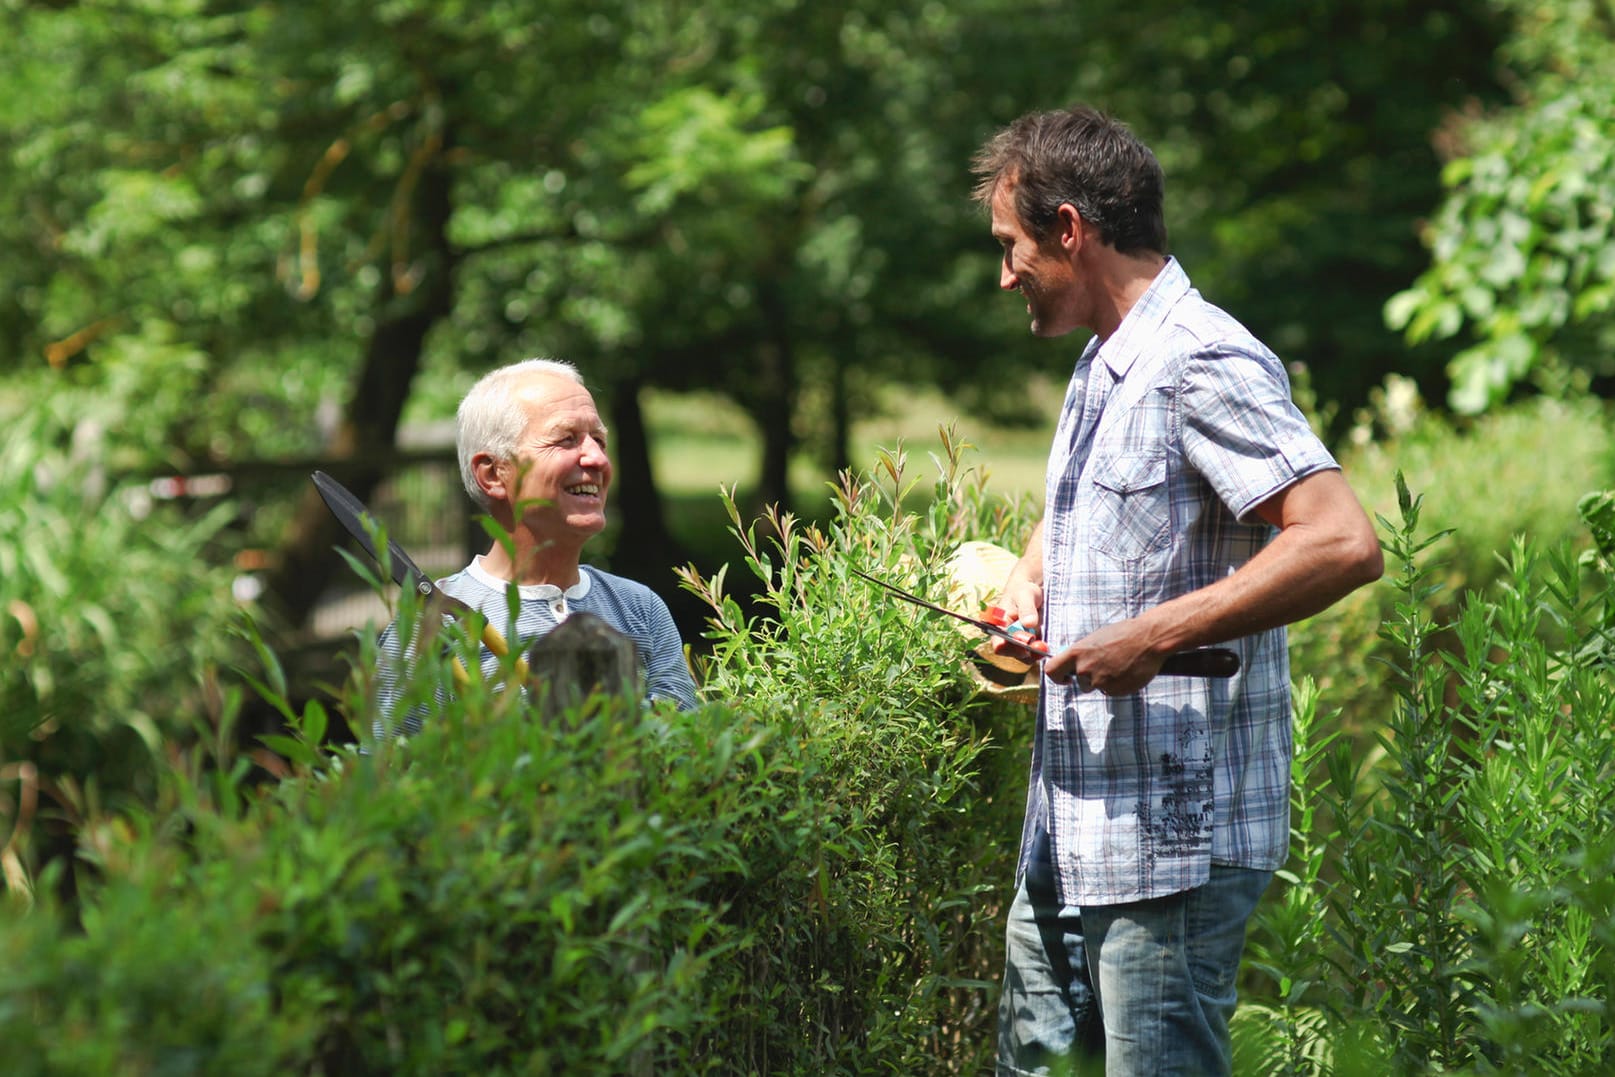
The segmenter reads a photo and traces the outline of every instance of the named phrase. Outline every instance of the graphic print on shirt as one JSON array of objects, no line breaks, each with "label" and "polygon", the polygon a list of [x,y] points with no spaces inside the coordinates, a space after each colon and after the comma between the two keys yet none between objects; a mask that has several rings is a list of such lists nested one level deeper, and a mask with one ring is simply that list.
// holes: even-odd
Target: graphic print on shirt
[{"label": "graphic print on shirt", "polygon": [[1213,743],[1207,727],[1202,724],[1190,724],[1181,729],[1175,747],[1161,752],[1155,762],[1157,771],[1155,788],[1160,791],[1154,803],[1141,799],[1138,805],[1140,829],[1150,835],[1151,857],[1178,857],[1211,847],[1214,818],[1214,762]]}]

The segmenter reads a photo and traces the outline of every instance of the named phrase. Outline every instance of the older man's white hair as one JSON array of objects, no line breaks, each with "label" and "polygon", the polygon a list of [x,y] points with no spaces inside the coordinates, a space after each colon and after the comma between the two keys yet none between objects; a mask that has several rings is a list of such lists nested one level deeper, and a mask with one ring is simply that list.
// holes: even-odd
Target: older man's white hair
[{"label": "older man's white hair", "polygon": [[491,507],[489,499],[475,479],[471,464],[472,457],[484,451],[500,462],[515,459],[519,440],[527,425],[527,415],[514,396],[515,387],[533,375],[547,374],[565,377],[583,386],[585,380],[575,366],[565,361],[548,358],[530,358],[497,369],[483,376],[468,392],[459,406],[456,419],[457,456],[463,484],[469,496],[485,511]]}]

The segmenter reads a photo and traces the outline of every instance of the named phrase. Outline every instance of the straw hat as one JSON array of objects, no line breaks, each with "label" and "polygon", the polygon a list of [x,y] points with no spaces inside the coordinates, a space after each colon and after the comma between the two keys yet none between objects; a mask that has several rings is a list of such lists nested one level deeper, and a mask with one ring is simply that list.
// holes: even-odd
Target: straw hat
[{"label": "straw hat", "polygon": [[[950,580],[949,597],[952,609],[974,616],[994,603],[1019,556],[1004,548],[984,541],[969,541],[961,544],[949,559],[948,566]],[[1019,703],[1036,703],[1042,675],[1039,667],[993,652],[991,639],[978,629],[960,622],[960,630],[969,638],[978,640],[964,664],[981,693]]]}]

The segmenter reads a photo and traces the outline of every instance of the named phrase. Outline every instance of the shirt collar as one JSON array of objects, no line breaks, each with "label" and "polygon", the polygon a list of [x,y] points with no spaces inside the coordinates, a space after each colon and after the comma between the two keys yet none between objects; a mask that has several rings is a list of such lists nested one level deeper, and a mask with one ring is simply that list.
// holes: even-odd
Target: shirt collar
[{"label": "shirt collar", "polygon": [[[588,594],[591,587],[591,577],[585,566],[579,565],[579,581],[564,590],[557,585],[549,584],[518,585],[518,590],[522,598],[527,600],[542,599],[554,602],[563,598],[570,600],[580,600]],[[493,590],[502,591],[510,584],[484,569],[480,555],[473,559],[468,569],[469,574]]]},{"label": "shirt collar", "polygon": [[1114,333],[1100,345],[1095,357],[1103,360],[1115,379],[1122,380],[1141,354],[1140,345],[1155,338],[1155,332],[1176,304],[1190,290],[1190,281],[1174,257],[1168,256],[1163,266],[1144,294],[1136,301]]}]

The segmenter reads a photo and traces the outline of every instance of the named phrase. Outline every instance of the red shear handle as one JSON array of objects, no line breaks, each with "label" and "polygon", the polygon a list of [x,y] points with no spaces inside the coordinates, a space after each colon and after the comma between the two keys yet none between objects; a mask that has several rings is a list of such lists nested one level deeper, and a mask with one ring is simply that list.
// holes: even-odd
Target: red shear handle
[{"label": "red shear handle", "polygon": [[1048,644],[1034,634],[1032,630],[1021,624],[1019,620],[1010,623],[1007,615],[1001,607],[991,606],[982,613],[979,619],[985,623],[1000,629],[1012,641],[1038,655],[1049,656],[1052,652]]}]

